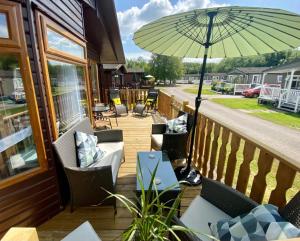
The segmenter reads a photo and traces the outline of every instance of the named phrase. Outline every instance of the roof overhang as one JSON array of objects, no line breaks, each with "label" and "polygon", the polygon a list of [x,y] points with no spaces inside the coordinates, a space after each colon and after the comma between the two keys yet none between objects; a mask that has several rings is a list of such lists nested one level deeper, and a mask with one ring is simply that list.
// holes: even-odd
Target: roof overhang
[{"label": "roof overhang", "polygon": [[125,59],[119,28],[115,6],[113,0],[96,0],[91,4],[84,4],[84,8],[83,12],[85,25],[86,35],[87,40],[100,55],[100,62],[110,64],[114,63],[118,63],[122,64],[125,63]]},{"label": "roof overhang", "polygon": [[281,74],[290,72],[295,71],[300,71],[300,61],[298,61],[293,63],[287,64],[286,64],[276,67],[270,68],[264,71],[265,74]]}]

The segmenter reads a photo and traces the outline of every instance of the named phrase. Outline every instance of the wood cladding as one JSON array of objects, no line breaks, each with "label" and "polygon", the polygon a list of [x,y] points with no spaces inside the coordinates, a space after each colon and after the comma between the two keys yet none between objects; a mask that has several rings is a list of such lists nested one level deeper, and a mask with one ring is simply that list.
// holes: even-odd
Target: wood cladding
[{"label": "wood cladding", "polygon": [[82,4],[77,0],[46,0],[48,1],[42,0],[31,0],[36,5],[38,9],[57,22],[62,26],[83,39],[85,34],[84,34],[83,11]]},{"label": "wood cladding", "polygon": [[[22,6],[22,15],[28,54],[38,106],[40,119],[46,151],[48,169],[44,172],[36,175],[21,182],[0,190],[0,238],[11,226],[36,226],[51,218],[61,210],[61,205],[59,189],[51,145],[52,139],[48,113],[48,107],[45,99],[44,86],[40,68],[39,57],[37,51],[35,31],[33,30],[34,26],[33,11],[28,0],[27,2],[23,1]],[[81,6],[77,5],[77,11],[81,11]],[[75,6],[73,10],[75,12]]]}]

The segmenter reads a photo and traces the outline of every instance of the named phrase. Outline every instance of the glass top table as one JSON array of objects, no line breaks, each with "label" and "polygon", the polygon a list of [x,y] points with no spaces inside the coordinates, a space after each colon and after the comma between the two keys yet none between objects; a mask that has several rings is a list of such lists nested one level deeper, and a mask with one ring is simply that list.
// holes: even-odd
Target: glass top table
[{"label": "glass top table", "polygon": [[[159,151],[154,151],[150,152],[137,152],[137,177],[139,176],[143,183],[146,192],[148,190],[151,179],[151,176],[153,173],[157,164],[159,165],[157,169],[155,178],[156,182],[156,189],[160,192],[167,188],[171,188],[161,196],[160,201],[164,203],[168,206],[171,206],[178,195],[180,194],[181,190],[180,185],[177,179],[170,161],[167,155]],[[139,182],[137,178],[136,185],[136,193],[138,197],[141,195],[141,188]],[[154,191],[154,186],[152,186],[152,190]],[[138,167],[140,162],[140,168]],[[143,178],[140,177],[143,176]]]}]

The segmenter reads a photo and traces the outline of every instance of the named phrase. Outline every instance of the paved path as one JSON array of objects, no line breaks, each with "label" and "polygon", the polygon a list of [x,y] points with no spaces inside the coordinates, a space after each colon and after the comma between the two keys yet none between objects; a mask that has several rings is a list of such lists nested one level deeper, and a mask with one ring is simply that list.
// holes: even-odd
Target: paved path
[{"label": "paved path", "polygon": [[[257,142],[271,148],[280,155],[296,164],[300,169],[300,131],[272,123],[244,113],[240,111],[231,109],[207,100],[202,102],[200,109],[200,112],[220,122],[230,126],[234,130],[244,135],[245,134],[253,139],[257,140]],[[183,91],[184,86],[180,87],[166,88],[165,90],[179,99],[184,100],[188,100],[193,107],[194,105],[194,100],[196,95],[187,93]],[[206,96],[210,99],[212,97]]]}]

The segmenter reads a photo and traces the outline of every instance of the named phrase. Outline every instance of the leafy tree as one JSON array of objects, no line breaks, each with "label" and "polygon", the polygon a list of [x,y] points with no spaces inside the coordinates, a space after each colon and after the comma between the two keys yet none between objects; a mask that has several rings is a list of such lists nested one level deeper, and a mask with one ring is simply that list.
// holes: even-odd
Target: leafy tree
[{"label": "leafy tree", "polygon": [[172,57],[154,54],[153,53],[150,63],[150,72],[156,79],[163,80],[165,85],[166,85],[166,80],[170,80],[170,82],[174,83],[175,81],[176,80],[182,77],[184,68],[182,63],[182,59],[176,57]]},{"label": "leafy tree", "polygon": [[126,64],[127,68],[140,68],[144,70],[145,74],[146,75],[150,73],[150,70],[149,61],[148,61],[142,57],[140,57],[135,60],[136,59],[128,59],[126,60]]}]

